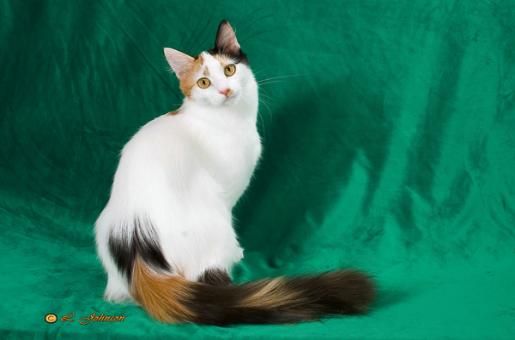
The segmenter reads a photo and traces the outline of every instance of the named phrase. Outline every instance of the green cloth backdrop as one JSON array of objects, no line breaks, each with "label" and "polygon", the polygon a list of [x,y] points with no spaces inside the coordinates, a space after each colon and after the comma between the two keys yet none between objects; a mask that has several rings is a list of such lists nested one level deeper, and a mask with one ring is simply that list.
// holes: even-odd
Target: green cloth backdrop
[{"label": "green cloth backdrop", "polygon": [[[515,2],[506,0],[442,1],[344,1],[74,0],[0,0],[0,339],[71,337],[89,339],[93,336],[127,339],[140,336],[172,339],[210,337],[382,339],[515,338]],[[349,266],[369,271],[379,283],[379,297],[367,316],[330,318],[300,325],[218,327],[158,324],[135,305],[113,305],[102,301],[105,278],[94,248],[93,223],[106,201],[121,147],[143,123],[180,105],[181,95],[161,51],[166,45],[193,54],[212,46],[217,25],[223,17],[231,21],[258,79],[281,77],[262,85],[259,127],[264,143],[264,155],[250,187],[235,211],[235,222],[246,257],[232,272],[238,282],[270,276],[319,272]],[[80,325],[76,319],[92,313],[127,316],[125,322]],[[60,317],[56,324],[45,324],[43,316],[51,311]],[[61,316],[74,312],[75,322],[62,322]]]}]

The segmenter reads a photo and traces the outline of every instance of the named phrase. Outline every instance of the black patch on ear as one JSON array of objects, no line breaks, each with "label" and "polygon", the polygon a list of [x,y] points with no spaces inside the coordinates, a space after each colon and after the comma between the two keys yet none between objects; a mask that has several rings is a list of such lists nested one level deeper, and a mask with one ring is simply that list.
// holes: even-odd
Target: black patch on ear
[{"label": "black patch on ear", "polygon": [[[110,234],[108,242],[108,246],[110,253],[113,258],[115,263],[119,270],[127,279],[130,282],[135,259],[137,255],[146,263],[156,269],[170,271],[171,267],[166,260],[163,254],[159,243],[157,234],[151,222],[146,219],[143,223],[140,219],[136,218],[134,222],[134,228],[130,238],[128,232],[122,232],[120,235]],[[126,226],[124,229],[127,230]]]},{"label": "black patch on ear", "polygon": [[198,282],[205,283],[209,285],[222,286],[226,286],[231,284],[232,283],[231,279],[226,271],[221,269],[208,269],[198,278]]},{"label": "black patch on ear", "polygon": [[236,51],[228,51],[222,50],[222,47],[218,45],[218,38],[221,33],[221,30],[224,25],[229,24],[227,20],[223,19],[220,23],[218,27],[216,36],[215,41],[214,48],[208,50],[207,52],[211,54],[212,55],[221,54],[226,55],[234,59],[236,63],[241,63],[248,64],[248,60],[246,55],[241,49],[241,48]]}]

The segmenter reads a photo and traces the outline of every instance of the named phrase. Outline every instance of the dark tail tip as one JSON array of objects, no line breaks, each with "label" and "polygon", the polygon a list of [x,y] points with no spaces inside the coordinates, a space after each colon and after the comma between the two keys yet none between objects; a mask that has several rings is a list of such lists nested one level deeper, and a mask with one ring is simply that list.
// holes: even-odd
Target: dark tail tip
[{"label": "dark tail tip", "polygon": [[339,271],[323,275],[329,282],[328,288],[329,296],[333,296],[340,307],[339,313],[350,314],[358,314],[367,312],[376,295],[376,288],[370,276],[361,272],[349,270],[347,271]]}]

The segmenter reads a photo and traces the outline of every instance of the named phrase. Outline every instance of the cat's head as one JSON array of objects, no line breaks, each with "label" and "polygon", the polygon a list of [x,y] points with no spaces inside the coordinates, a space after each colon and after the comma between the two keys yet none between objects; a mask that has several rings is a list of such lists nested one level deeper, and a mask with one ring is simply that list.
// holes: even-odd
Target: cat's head
[{"label": "cat's head", "polygon": [[227,20],[223,20],[218,27],[214,48],[200,53],[196,58],[174,49],[165,48],[164,53],[169,64],[179,80],[181,90],[186,97],[196,102],[212,106],[230,106],[239,102],[247,87],[255,85],[255,79],[249,67],[246,56],[241,49],[233,29]]}]

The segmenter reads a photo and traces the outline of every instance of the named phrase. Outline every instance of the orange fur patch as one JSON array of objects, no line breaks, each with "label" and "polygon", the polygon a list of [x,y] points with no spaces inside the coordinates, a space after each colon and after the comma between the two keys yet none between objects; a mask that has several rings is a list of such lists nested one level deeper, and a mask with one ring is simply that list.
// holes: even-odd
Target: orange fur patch
[{"label": "orange fur patch", "polygon": [[156,319],[163,322],[174,323],[192,320],[195,316],[194,312],[189,309],[183,302],[191,298],[191,291],[187,281],[181,277],[175,276],[167,276],[155,274],[138,258],[135,261],[132,279],[132,294],[136,301]]},{"label": "orange fur patch", "polygon": [[180,78],[180,88],[183,93],[186,97],[189,97],[191,93],[191,90],[195,84],[197,80],[195,76],[195,75],[199,70],[201,67],[203,63],[203,58],[199,55],[193,62],[190,67],[188,71]]}]

